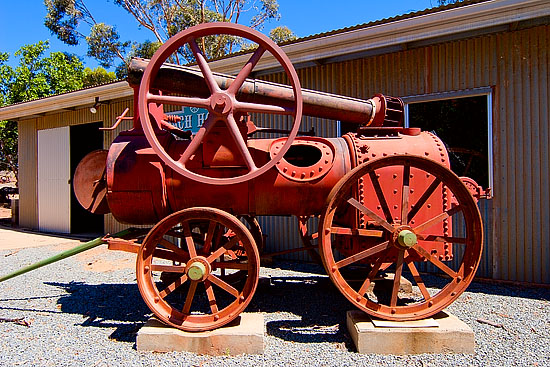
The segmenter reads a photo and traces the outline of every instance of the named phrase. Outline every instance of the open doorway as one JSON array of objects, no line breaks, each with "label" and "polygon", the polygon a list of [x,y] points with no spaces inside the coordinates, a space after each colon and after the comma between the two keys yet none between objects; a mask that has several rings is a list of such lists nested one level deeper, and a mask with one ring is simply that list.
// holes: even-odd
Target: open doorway
[{"label": "open doorway", "polygon": [[423,130],[432,132],[442,139],[449,152],[451,168],[458,176],[466,176],[473,179],[484,188],[492,188],[492,174],[491,93],[480,93],[476,91],[469,95],[463,92],[449,93],[427,96],[410,97],[406,99],[406,125],[412,127],[419,127]]},{"label": "open doorway", "polygon": [[[75,170],[78,164],[84,156],[93,151],[103,148],[103,133],[99,128],[103,126],[102,122],[92,123],[70,126],[70,178],[74,177]],[[93,214],[84,209],[78,202],[74,193],[74,190],[71,184],[71,233],[78,234],[102,235],[104,232],[104,215]]]}]

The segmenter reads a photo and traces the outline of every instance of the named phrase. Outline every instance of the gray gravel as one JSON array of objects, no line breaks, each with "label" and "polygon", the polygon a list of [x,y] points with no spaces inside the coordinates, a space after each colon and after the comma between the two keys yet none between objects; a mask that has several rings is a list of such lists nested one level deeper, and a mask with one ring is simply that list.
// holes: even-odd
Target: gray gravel
[{"label": "gray gravel", "polygon": [[[276,263],[273,268],[262,268],[262,276],[271,277],[271,282],[262,282],[247,311],[263,313],[266,324],[266,349],[264,355],[250,355],[214,357],[183,353],[160,353],[138,352],[135,346],[136,333],[151,314],[139,296],[130,255],[114,252],[94,252],[94,258],[82,256],[65,260],[0,284],[0,318],[22,318],[31,325],[27,327],[10,322],[0,322],[0,366],[233,366],[294,366],[311,365],[320,366],[391,365],[422,366],[550,366],[550,290],[475,283],[448,309],[474,329],[476,344],[476,354],[398,356],[362,355],[356,353],[345,326],[345,311],[353,308],[330,283],[319,267],[314,265],[284,262]],[[60,251],[59,245],[15,251],[0,251],[0,273],[6,273]],[[89,267],[101,262],[121,265],[114,271],[92,271]],[[483,319],[502,324],[502,328],[480,323],[476,319]]]}]

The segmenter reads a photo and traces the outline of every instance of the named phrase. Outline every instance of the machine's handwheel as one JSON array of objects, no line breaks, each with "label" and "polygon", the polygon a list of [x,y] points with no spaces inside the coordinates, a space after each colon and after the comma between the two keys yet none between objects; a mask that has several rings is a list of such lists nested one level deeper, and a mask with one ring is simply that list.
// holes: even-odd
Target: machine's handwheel
[{"label": "machine's handwheel", "polygon": [[[467,287],[473,279],[481,257],[483,235],[481,217],[476,204],[469,191],[458,176],[445,167],[427,158],[403,155],[383,158],[360,165],[344,176],[331,192],[319,225],[320,250],[325,267],[331,279],[344,296],[360,309],[374,316],[391,320],[411,320],[424,318],[437,313],[455,300]],[[381,268],[389,264],[388,272],[393,270],[394,278],[377,276]],[[421,273],[421,270],[440,272],[444,277]],[[413,286],[409,289],[401,284],[402,278],[410,281]],[[372,193],[370,197],[357,194],[361,192]],[[355,277],[349,278],[348,273],[353,273]]]},{"label": "machine's handwheel", "polygon": [[[258,283],[260,265],[258,252],[251,234],[244,224],[235,217],[223,211],[213,208],[200,207],[182,210],[165,218],[152,228],[139,249],[136,266],[138,287],[143,298],[147,305],[158,318],[167,324],[186,331],[201,331],[214,329],[226,324],[235,319],[247,306],[251,300]],[[225,279],[229,273],[239,273],[240,282],[229,284]],[[171,272],[170,280],[162,282],[160,276]]]},{"label": "machine's handwheel", "polygon": [[[183,176],[206,184],[233,184],[247,181],[260,175],[274,166],[284,155],[291,145],[298,132],[302,114],[302,99],[300,83],[296,72],[290,60],[278,46],[266,36],[245,26],[223,22],[197,25],[175,35],[159,48],[151,60],[144,73],[139,90],[139,113],[145,135],[153,149],[166,164]],[[175,159],[168,154],[155,135],[155,130],[150,115],[150,104],[168,104],[208,109],[209,113],[208,117],[180,157]],[[202,175],[191,171],[186,166],[209,132],[219,121],[223,121],[230,136],[247,167],[247,173],[238,176],[221,178]],[[237,100],[237,93],[266,50],[276,59],[285,71],[293,91],[294,101],[292,107],[244,102]],[[248,113],[263,113],[275,115],[285,115],[293,117],[293,124],[286,142],[275,157],[258,167],[239,128],[239,117]],[[205,57],[195,39],[217,34],[222,34],[244,38],[255,42],[258,46],[242,69],[227,88],[223,89],[218,85]],[[152,88],[156,75],[163,63],[173,56],[176,51],[187,44],[196,60],[210,93],[208,98],[172,96],[163,95]]]}]

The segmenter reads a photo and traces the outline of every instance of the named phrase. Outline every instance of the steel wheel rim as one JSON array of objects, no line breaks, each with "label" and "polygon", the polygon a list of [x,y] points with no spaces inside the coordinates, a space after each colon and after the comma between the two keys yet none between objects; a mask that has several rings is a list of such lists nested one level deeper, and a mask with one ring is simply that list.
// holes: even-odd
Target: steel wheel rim
[{"label": "steel wheel rim", "polygon": [[[201,331],[214,329],[233,321],[249,304],[256,289],[259,276],[259,256],[251,234],[245,226],[235,217],[218,209],[210,208],[191,208],[174,213],[164,219],[151,229],[139,250],[136,265],[138,287],[144,300],[155,316],[168,325],[187,331]],[[247,256],[246,268],[239,268],[238,273],[247,272],[246,279],[241,287],[235,288],[231,285],[220,286],[220,276],[215,273],[218,268],[214,263],[225,255],[225,251],[216,257],[216,246],[210,247],[212,251],[198,248],[196,240],[192,240],[197,252],[196,256],[189,256],[189,251],[174,252],[174,250],[160,254],[160,250],[166,251],[168,244],[158,245],[162,238],[172,229],[180,225],[183,227],[191,222],[203,222],[230,229],[235,235],[235,244],[230,249],[239,246],[243,248]],[[159,260],[160,256],[179,259],[184,269],[179,269],[175,280],[166,286],[153,279],[162,268],[167,269],[166,265],[159,265],[154,260]],[[201,313],[197,313],[197,296],[206,291],[210,310],[202,308]],[[192,272],[187,268],[202,263],[205,275],[200,280],[192,280]],[[188,287],[182,296],[185,300],[183,304],[175,304],[170,297],[186,283]],[[217,310],[212,307],[212,293],[217,308],[220,296],[234,298],[232,302]],[[189,247],[188,238],[193,236],[184,235],[183,244]],[[212,262],[208,262],[208,253],[214,253]],[[216,240],[213,229],[211,240],[212,246]],[[201,266],[194,266],[195,270],[200,271]],[[227,292],[239,292],[226,295]],[[192,297],[188,306],[188,297]],[[173,288],[166,294],[168,288]],[[211,276],[218,278],[213,280]]]},{"label": "steel wheel rim", "polygon": [[[374,316],[391,320],[411,320],[431,316],[443,309],[455,300],[467,287],[472,281],[480,261],[483,238],[481,217],[476,204],[468,190],[459,177],[446,168],[435,162],[426,158],[413,156],[392,156],[369,162],[357,167],[346,175],[332,190],[327,201],[327,205],[319,225],[320,249],[325,268],[331,279],[344,296],[360,309]],[[345,280],[340,271],[341,265],[334,257],[334,250],[332,246],[332,226],[336,210],[352,196],[351,192],[359,179],[382,168],[390,166],[406,166],[419,168],[434,175],[434,181],[438,179],[445,183],[460,205],[467,228],[464,255],[453,279],[433,295],[422,295],[423,300],[412,305],[399,306],[391,300],[390,305],[381,304],[362,295],[364,284],[372,282],[377,270],[370,271],[359,290],[355,289]],[[403,259],[396,262],[402,261],[401,270],[406,267],[412,274],[415,270],[410,268],[405,257],[409,251],[414,252],[416,248],[403,250]],[[390,247],[380,250],[380,257],[394,245],[393,240],[389,240]],[[423,283],[421,274],[413,274],[414,282],[418,282],[417,275]],[[405,222],[406,229],[418,227]],[[377,260],[373,267],[382,266],[381,260]],[[397,293],[394,282],[392,292]],[[386,242],[381,240],[379,244]],[[369,282],[366,278],[372,278]],[[390,233],[387,229],[382,230]]]}]

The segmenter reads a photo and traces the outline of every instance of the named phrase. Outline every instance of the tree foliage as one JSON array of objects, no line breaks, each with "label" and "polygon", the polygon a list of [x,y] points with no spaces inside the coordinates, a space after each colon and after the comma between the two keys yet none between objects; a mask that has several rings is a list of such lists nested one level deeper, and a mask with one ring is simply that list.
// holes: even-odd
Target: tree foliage
[{"label": "tree foliage", "polygon": [[[246,18],[250,27],[260,30],[268,20],[278,20],[280,16],[277,0],[113,0],[114,4],[118,5],[134,17],[140,26],[150,31],[154,40],[141,43],[122,41],[115,27],[96,21],[83,0],[44,0],[47,10],[45,24],[53,34],[65,43],[73,45],[85,40],[88,46],[88,55],[95,58],[105,67],[113,66],[118,59],[127,65],[131,56],[152,57],[151,51],[180,31],[198,24],[217,21],[240,23]],[[247,46],[237,37],[205,37],[200,44],[207,57],[219,57]],[[294,39],[295,36],[286,26],[271,32],[278,43]],[[125,75],[124,65],[117,67],[117,76]],[[181,55],[184,61],[189,54],[182,50]]]},{"label": "tree foliage", "polygon": [[[31,100],[82,88],[83,86],[84,68],[82,62],[77,56],[60,52],[54,52],[46,56],[45,52],[49,49],[49,44],[46,40],[37,43],[23,46],[13,54],[19,61],[19,65],[14,68],[6,63],[9,61],[9,53],[0,53],[0,106]],[[0,121],[0,163],[7,166],[17,174],[17,124],[12,121]]]},{"label": "tree foliage", "polygon": [[284,26],[280,26],[273,29],[269,32],[269,36],[272,40],[278,44],[297,39],[297,37],[288,27]]},{"label": "tree foliage", "polygon": [[117,78],[115,72],[109,72],[102,67],[99,66],[94,69],[88,67],[84,69],[83,87],[89,87],[108,83],[116,80]]}]

